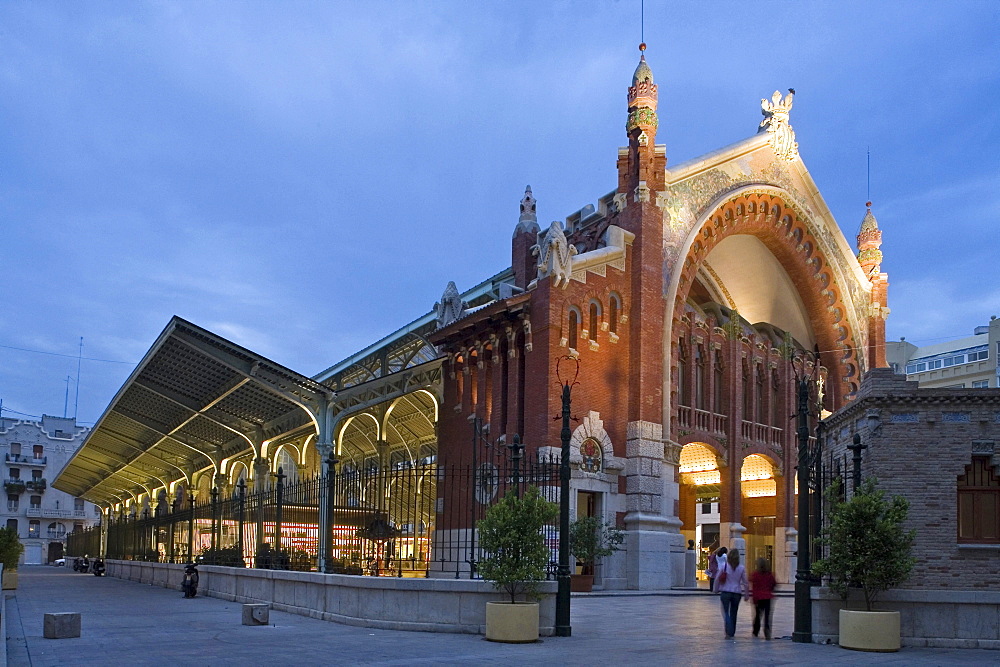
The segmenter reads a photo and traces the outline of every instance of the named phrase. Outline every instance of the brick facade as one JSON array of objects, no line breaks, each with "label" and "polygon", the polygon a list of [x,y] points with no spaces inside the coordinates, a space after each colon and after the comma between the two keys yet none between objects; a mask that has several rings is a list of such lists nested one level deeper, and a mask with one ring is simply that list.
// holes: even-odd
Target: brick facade
[{"label": "brick facade", "polygon": [[[684,543],[694,535],[696,493],[678,470],[684,445],[705,445],[715,456],[720,474],[721,536],[726,545],[743,547],[749,518],[773,520],[774,531],[760,537],[773,545],[779,579],[789,579],[788,555],[794,551],[794,431],[790,426],[796,378],[806,374],[825,383],[824,408],[835,411],[856,396],[861,373],[881,358],[870,349],[884,347],[884,313],[870,304],[885,304],[885,274],[865,274],[818,195],[800,160],[778,155],[764,134],[748,140],[732,153],[668,170],[665,145],[657,145],[657,87],[643,58],[628,90],[627,145],[618,152],[616,190],[543,232],[536,222],[534,194],[527,190],[511,244],[515,294],[446,322],[428,338],[447,356],[438,434],[441,463],[470,463],[472,418],[489,425],[489,438],[507,442],[519,434],[530,457],[559,445],[560,384],[556,370],[561,358],[563,376],[578,371],[573,391],[573,416],[594,415],[606,437],[603,458],[624,460],[623,467],[592,474],[579,470],[580,451],[573,449],[573,489],[601,494],[601,513],[626,527],[625,579],[630,588],[661,588],[680,584]],[[778,301],[794,301],[801,324],[795,335],[771,323],[742,319],[735,303],[705,288],[710,256],[720,244],[749,235],[758,241],[780,269],[787,294]],[[776,489],[767,497],[744,497],[742,465],[752,455],[769,461]],[[445,491],[445,502],[462,502],[463,491]],[[864,239],[874,249],[882,240],[877,228]],[[723,281],[713,272],[714,289],[725,292]],[[742,187],[732,178],[752,174]]]},{"label": "brick facade", "polygon": [[862,452],[862,477],[875,476],[879,481],[879,486],[889,494],[906,497],[910,503],[908,527],[916,530],[914,553],[917,563],[911,576],[902,588],[917,590],[1000,590],[1000,571],[995,566],[1000,543],[989,545],[960,544],[958,537],[957,482],[977,455],[989,455],[994,465],[1000,464],[1000,389],[924,389],[887,369],[876,369],[866,375],[858,400],[827,419],[828,448],[834,459],[846,459],[848,476],[852,454],[846,449],[856,432],[868,448]]}]

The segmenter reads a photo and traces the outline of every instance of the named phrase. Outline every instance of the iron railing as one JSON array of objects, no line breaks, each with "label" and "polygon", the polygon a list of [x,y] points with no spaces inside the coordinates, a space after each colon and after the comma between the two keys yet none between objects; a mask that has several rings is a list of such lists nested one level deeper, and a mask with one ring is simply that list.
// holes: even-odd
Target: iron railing
[{"label": "iron railing", "polygon": [[[241,483],[226,493],[214,489],[206,502],[187,503],[185,507],[170,507],[165,501],[153,508],[112,518],[106,526],[106,558],[181,563],[195,559],[204,564],[309,571],[318,570],[320,503],[328,503],[330,551],[325,563],[327,572],[376,576],[437,576],[474,578],[482,555],[474,527],[489,507],[509,492],[523,493],[529,485],[538,486],[548,500],[558,500],[558,464],[547,462],[512,466],[503,460],[471,466],[413,465],[406,462],[360,470],[347,466],[328,477],[318,476],[286,484],[283,475],[270,481],[270,488],[254,492]],[[72,556],[100,554],[101,525],[68,534],[67,553]],[[553,572],[558,548],[558,528],[546,527],[546,536],[552,551]]]}]

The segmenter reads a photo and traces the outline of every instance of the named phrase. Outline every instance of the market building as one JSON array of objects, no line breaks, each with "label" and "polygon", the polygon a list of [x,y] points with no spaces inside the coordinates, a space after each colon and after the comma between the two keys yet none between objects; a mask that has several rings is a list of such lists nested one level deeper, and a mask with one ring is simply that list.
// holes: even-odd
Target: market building
[{"label": "market building", "polygon": [[[574,380],[571,503],[575,515],[598,515],[625,528],[625,550],[605,561],[597,582],[606,588],[660,589],[683,584],[686,540],[741,547],[772,561],[780,581],[790,581],[796,544],[793,414],[797,379],[810,377],[818,412],[833,412],[855,399],[863,373],[884,365],[887,276],[881,270],[881,233],[869,207],[852,249],[806,169],[789,119],[795,91],[761,100],[763,120],[750,137],[686,162],[670,166],[665,145],[657,143],[660,101],[652,70],[642,54],[625,97],[626,145],[617,151],[618,182],[584,208],[541,228],[534,193],[526,189],[512,236],[510,268],[463,292],[451,283],[431,312],[312,378],[298,374],[180,318],[173,318],[55,483],[58,488],[100,504],[111,520],[148,516],[275,486],[279,468],[283,484],[336,472],[344,484],[335,503],[305,493],[296,507],[296,546],[321,571],[363,553],[367,571],[379,575],[387,562],[421,576],[473,576],[475,555],[464,551],[477,510],[494,499],[503,476],[485,456],[521,442],[525,464],[548,460],[560,441],[561,383]],[[185,554],[232,539],[284,543],[281,518],[230,535],[197,533],[205,518],[192,511],[189,528],[149,540],[153,558]],[[472,478],[451,478],[446,470],[465,467]],[[353,519],[351,513],[367,508],[368,519]]]}]

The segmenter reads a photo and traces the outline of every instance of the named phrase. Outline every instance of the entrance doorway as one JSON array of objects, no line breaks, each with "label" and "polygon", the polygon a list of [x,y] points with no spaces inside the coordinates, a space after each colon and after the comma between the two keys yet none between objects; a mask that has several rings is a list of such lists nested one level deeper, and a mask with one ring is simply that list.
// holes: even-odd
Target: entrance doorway
[{"label": "entrance doorway", "polygon": [[48,558],[47,562],[51,563],[58,559],[63,557],[64,553],[64,548],[62,542],[51,542],[48,547]]},{"label": "entrance doorway", "polygon": [[762,558],[767,561],[772,572],[774,565],[775,516],[749,516],[747,520],[747,530],[745,534],[746,544],[746,567],[748,571],[753,571],[756,567],[757,559]]},{"label": "entrance doorway", "polygon": [[[576,515],[577,519],[588,517],[601,517],[600,498],[600,493],[589,491],[577,491],[577,498]],[[576,562],[574,571],[578,574],[591,575],[597,574],[591,566]]]}]

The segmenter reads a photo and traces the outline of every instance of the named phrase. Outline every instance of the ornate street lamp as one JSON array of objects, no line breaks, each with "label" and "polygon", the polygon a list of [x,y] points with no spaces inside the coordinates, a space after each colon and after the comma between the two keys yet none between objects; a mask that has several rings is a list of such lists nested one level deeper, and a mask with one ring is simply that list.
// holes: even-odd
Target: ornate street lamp
[{"label": "ornate street lamp", "polygon": [[[560,515],[559,560],[557,575],[558,583],[554,635],[562,637],[570,637],[572,632],[570,621],[570,587],[571,581],[569,559],[569,482],[570,478],[569,459],[569,444],[572,433],[570,429],[571,395],[572,387],[576,385],[579,372],[579,360],[568,355],[558,358],[556,366],[556,375],[562,392],[560,486]],[[562,366],[564,362],[573,364],[572,378],[567,370],[564,374]]]},{"label": "ornate street lamp", "polygon": [[862,450],[867,449],[867,445],[863,444],[860,434],[854,433],[852,440],[853,444],[846,447],[853,452],[853,492],[856,493],[861,484],[861,472]]},{"label": "ornate street lamp", "polygon": [[815,448],[810,448],[810,386],[818,383],[815,378],[804,376],[798,380],[797,403],[797,432],[798,446],[797,469],[798,497],[798,545],[794,600],[794,629],[792,637],[794,642],[812,643],[811,588],[816,582],[811,570],[811,532],[813,528],[810,507],[810,490],[815,486],[817,509],[815,520],[819,526],[819,509],[822,495],[821,476],[818,469],[820,464],[822,435],[817,427]]}]

